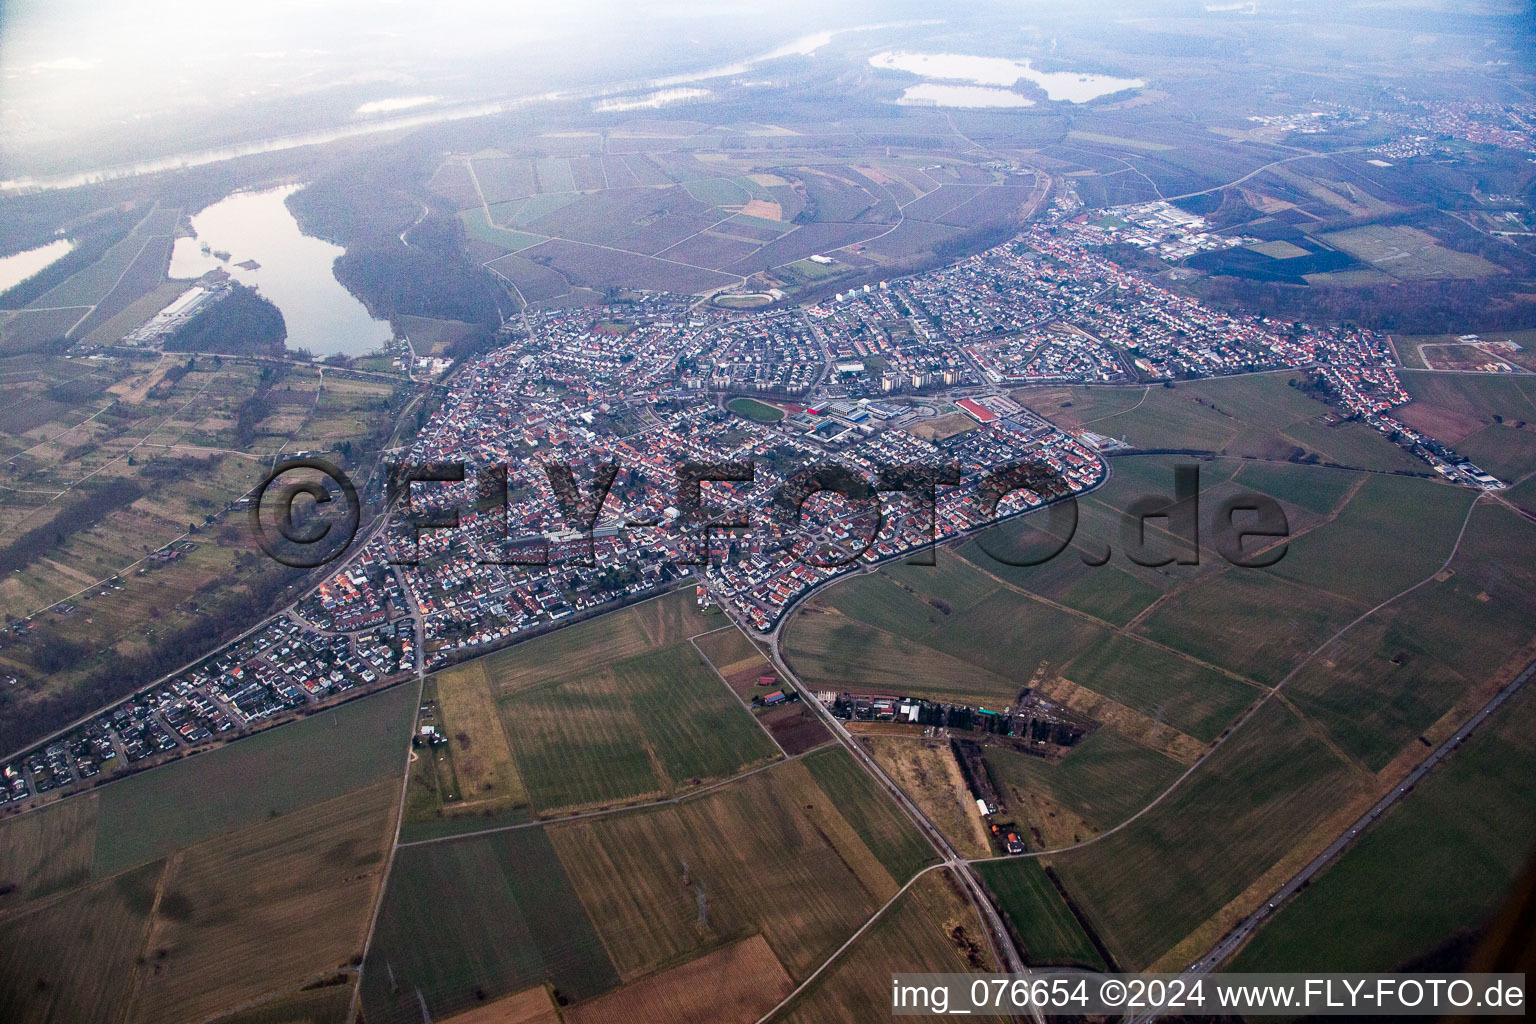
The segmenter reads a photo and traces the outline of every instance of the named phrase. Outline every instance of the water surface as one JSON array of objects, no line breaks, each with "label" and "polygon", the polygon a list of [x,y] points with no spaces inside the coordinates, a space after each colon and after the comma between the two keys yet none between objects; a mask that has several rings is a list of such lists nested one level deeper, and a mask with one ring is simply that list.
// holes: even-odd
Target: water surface
[{"label": "water surface", "polygon": [[73,247],[73,243],[66,239],[59,239],[53,242],[14,254],[0,259],[0,292],[5,291],[33,276],[67,254]]},{"label": "water surface", "polygon": [[911,73],[933,80],[973,83],[980,86],[1011,86],[1022,80],[1028,80],[1041,88],[1050,100],[1081,103],[1128,89],[1142,88],[1146,83],[1139,79],[1126,79],[1105,75],[1074,72],[1044,72],[1034,69],[1030,61],[949,53],[932,54],[901,51],[889,51],[870,57],[870,64],[874,67]]},{"label": "water surface", "polygon": [[[237,192],[200,212],[190,219],[197,237],[176,239],[170,267],[171,278],[194,278],[220,267],[241,283],[255,287],[282,311],[287,327],[287,347],[305,349],[317,356],[336,354],[359,355],[379,349],[392,335],[389,323],[373,318],[362,304],[335,279],[332,266],[345,249],[302,233],[283,200],[300,186],[289,186],[258,192]],[[259,265],[255,268],[239,266],[250,261]]]}]

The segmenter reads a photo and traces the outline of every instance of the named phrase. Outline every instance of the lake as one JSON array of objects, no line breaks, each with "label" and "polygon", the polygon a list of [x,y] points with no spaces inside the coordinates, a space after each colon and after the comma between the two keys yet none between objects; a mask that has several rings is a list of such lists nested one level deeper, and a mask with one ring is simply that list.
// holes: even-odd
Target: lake
[{"label": "lake", "polygon": [[0,258],[0,292],[6,291],[36,274],[67,254],[73,247],[73,243],[66,239],[59,239],[53,242],[5,257]]},{"label": "lake", "polygon": [[974,83],[978,86],[1007,87],[1026,79],[1041,88],[1050,100],[1082,103],[1124,90],[1142,88],[1146,83],[1139,79],[1126,79],[1105,75],[1074,72],[1044,72],[1034,69],[1029,60],[943,53],[938,54],[890,51],[872,56],[869,62],[873,67],[910,73],[932,80]]},{"label": "lake", "polygon": [[[281,310],[287,326],[289,349],[305,349],[318,357],[334,354],[359,355],[380,349],[393,335],[389,323],[371,317],[366,308],[334,278],[333,264],[345,249],[302,233],[284,201],[300,186],[290,186],[258,192],[236,192],[190,218],[196,237],[176,239],[170,267],[171,278],[195,278],[220,267],[239,282],[255,287]],[[250,260],[258,265],[254,270],[239,265]],[[228,254],[224,261],[213,253]]]}]

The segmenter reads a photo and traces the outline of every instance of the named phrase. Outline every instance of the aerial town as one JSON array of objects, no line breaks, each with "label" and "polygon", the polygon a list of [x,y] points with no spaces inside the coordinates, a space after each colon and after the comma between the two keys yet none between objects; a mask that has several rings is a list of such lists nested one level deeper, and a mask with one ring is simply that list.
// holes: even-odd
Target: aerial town
[{"label": "aerial town", "polygon": [[[1,768],[7,803],[87,784],[104,770],[155,764],[331,702],[527,638],[690,581],[752,628],[771,632],[798,598],[831,578],[955,537],[1104,482],[1118,439],[1057,427],[1011,398],[1012,389],[1035,383],[1160,383],[1288,368],[1304,373],[1340,418],[1358,418],[1457,485],[1496,490],[1504,483],[1390,413],[1408,400],[1386,335],[1224,313],[1169,290],[1104,254],[1111,239],[1172,259],[1233,242],[1165,203],[1139,204],[1090,223],[1065,187],[1047,217],[1000,246],[917,275],[864,286],[810,304],[736,313],[670,293],[631,292],[605,306],[542,311],[503,327],[506,344],[457,373],[446,401],[401,462],[463,461],[472,471],[465,484],[416,484],[411,509],[463,508],[460,529],[408,531],[397,515],[388,530],[359,543],[330,579],[298,604],[187,670],[52,738]],[[860,506],[815,494],[791,517],[775,499],[798,470],[832,464],[873,483],[889,467],[956,465],[959,484],[883,493]],[[617,464],[613,484],[589,531],[571,527],[544,473],[549,463],[569,465],[581,489],[605,463]],[[752,480],[701,487],[702,517],[683,513],[676,467],[687,462],[752,465]],[[1054,494],[1015,488],[989,509],[977,487],[991,472],[1023,463],[1046,468],[1061,485]],[[473,467],[508,466],[509,502],[500,511],[472,511]],[[164,314],[168,322],[218,294],[195,288]],[[156,320],[135,341],[150,343],[167,325]]]}]

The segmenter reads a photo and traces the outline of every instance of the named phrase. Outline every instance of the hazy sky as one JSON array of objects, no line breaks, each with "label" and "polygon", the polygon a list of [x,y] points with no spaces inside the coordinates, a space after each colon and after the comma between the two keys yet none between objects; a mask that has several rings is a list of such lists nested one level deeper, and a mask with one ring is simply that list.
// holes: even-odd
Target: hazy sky
[{"label": "hazy sky", "polygon": [[[171,123],[206,118],[235,105],[254,109],[310,97],[310,116],[334,104],[338,113],[368,116],[406,107],[390,102],[436,96],[438,102],[486,98],[691,69],[717,59],[763,52],[799,34],[872,20],[892,5],[842,0],[777,0],[771,5],[743,0],[650,3],[643,12],[620,0],[431,0],[266,0],[234,6],[195,0],[0,0],[0,135],[10,163],[84,143],[101,134],[122,138],[162,134]],[[272,123],[275,134],[309,126]]]}]

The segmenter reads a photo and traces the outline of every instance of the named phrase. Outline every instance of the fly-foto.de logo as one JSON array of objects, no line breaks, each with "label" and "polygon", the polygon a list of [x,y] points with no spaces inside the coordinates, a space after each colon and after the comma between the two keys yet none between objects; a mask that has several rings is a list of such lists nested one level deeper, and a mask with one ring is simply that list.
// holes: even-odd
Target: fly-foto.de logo
[{"label": "fly-foto.de logo", "polygon": [[[958,463],[886,465],[867,470],[834,463],[803,465],[763,488],[756,463],[681,460],[671,468],[671,502],[657,513],[624,512],[612,492],[622,467],[616,461],[576,465],[561,461],[539,462],[535,474],[546,485],[542,495],[520,486],[514,502],[508,464],[470,465],[462,461],[389,464],[386,479],[388,562],[415,565],[424,533],[476,527],[470,555],[479,564],[514,566],[592,565],[595,540],[644,531],[639,550],[683,566],[708,565],[717,560],[731,538],[759,530],[804,563],[824,570],[849,565],[863,558],[902,553],[911,564],[933,564],[937,540],[960,533],[975,533],[978,548],[1001,565],[1040,566],[1073,549],[1086,566],[1106,565],[1114,555],[1109,540],[1078,538],[1080,489],[1044,461],[1024,461],[972,471]],[[1271,567],[1287,554],[1290,523],[1277,500],[1255,492],[1230,493],[1203,510],[1198,465],[1173,466],[1170,492],[1141,494],[1118,510],[1118,545],[1124,557],[1141,566],[1198,565],[1207,546],[1235,567]],[[358,489],[341,469],[319,458],[281,462],[256,488],[249,518],[262,550],[286,565],[308,569],[326,564],[347,550],[361,523]],[[982,528],[1038,509],[1040,514],[1004,536]],[[529,530],[529,508],[544,508],[559,521],[554,529]],[[807,510],[813,499],[824,503],[812,515]]]}]

